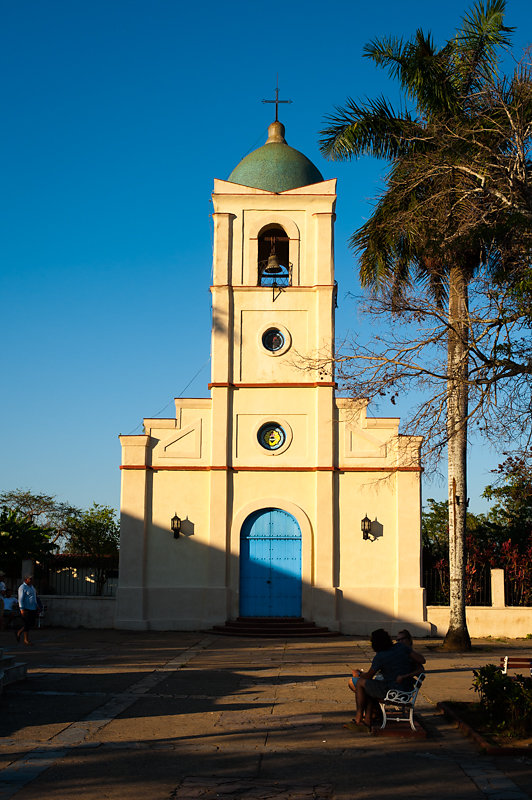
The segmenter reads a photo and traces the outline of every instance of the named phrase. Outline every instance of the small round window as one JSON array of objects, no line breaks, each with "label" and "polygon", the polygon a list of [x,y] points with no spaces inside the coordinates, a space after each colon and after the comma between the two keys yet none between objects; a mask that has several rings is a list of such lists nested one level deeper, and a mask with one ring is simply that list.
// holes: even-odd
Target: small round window
[{"label": "small round window", "polygon": [[279,329],[275,328],[270,328],[264,332],[262,336],[262,344],[269,352],[276,352],[282,349],[285,343],[285,338]]},{"label": "small round window", "polygon": [[286,440],[286,434],[283,428],[278,424],[271,422],[264,425],[259,429],[257,437],[260,445],[267,450],[272,451],[277,450],[283,446]]}]

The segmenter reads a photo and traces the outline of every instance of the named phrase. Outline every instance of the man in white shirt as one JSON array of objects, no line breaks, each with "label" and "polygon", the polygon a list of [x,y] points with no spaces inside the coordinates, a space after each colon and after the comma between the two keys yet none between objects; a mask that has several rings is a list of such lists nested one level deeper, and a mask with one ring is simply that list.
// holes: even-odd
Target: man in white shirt
[{"label": "man in white shirt", "polygon": [[18,590],[18,601],[21,615],[24,624],[22,628],[15,633],[18,643],[22,634],[24,634],[24,644],[31,645],[29,638],[29,631],[34,624],[39,610],[36,591],[33,585],[33,576],[27,575]]}]

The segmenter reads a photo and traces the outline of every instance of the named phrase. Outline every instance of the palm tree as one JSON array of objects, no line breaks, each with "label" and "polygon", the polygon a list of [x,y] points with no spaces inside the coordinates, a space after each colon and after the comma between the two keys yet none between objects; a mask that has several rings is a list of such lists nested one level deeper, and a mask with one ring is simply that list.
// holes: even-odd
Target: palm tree
[{"label": "palm tree", "polygon": [[471,127],[485,95],[483,90],[496,80],[498,52],[508,44],[510,29],[503,25],[505,0],[478,1],[465,17],[455,37],[438,50],[431,37],[419,29],[410,41],[395,39],[376,40],[365,47],[365,54],[396,78],[414,110],[396,113],[383,97],[360,105],[351,99],[328,118],[320,143],[324,156],[340,161],[368,154],[391,161],[386,188],[369,221],[351,236],[351,244],[360,254],[360,274],[362,285],[392,298],[400,299],[406,289],[419,284],[428,288],[434,302],[447,305],[448,323],[447,346],[447,429],[449,504],[449,556],[451,591],[450,626],[444,642],[449,649],[466,649],[470,647],[465,611],[465,530],[467,487],[468,352],[468,286],[481,265],[489,267],[493,251],[487,243],[493,238],[489,216],[482,209],[483,197],[466,190],[467,175],[452,164],[467,161],[473,147],[477,160],[485,131],[478,131],[478,137],[447,136],[464,125]]}]

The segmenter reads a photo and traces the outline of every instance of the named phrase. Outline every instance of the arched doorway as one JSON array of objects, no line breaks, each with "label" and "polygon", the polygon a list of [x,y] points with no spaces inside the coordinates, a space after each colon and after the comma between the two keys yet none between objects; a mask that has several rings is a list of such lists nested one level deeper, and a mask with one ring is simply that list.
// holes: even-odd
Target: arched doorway
[{"label": "arched doorway", "polygon": [[301,531],[295,518],[287,512],[277,508],[267,508],[256,511],[249,515],[242,526],[240,537],[240,616],[289,617],[301,617]]}]

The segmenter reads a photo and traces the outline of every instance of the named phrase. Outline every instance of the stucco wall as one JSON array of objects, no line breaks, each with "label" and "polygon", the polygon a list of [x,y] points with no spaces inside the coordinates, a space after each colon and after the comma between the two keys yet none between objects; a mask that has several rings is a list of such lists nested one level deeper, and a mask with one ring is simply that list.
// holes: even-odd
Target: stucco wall
[{"label": "stucco wall", "polygon": [[115,617],[116,599],[112,597],[85,597],[73,596],[41,595],[41,599],[46,609],[44,625],[71,628],[113,629],[115,625]]},{"label": "stucco wall", "polygon": [[[532,634],[532,607],[509,607],[503,608],[481,607],[467,607],[466,612],[467,626],[471,637],[478,638],[489,636],[494,637],[525,638],[528,634]],[[449,607],[435,606],[427,606],[427,620],[433,625],[433,635],[440,636],[445,636],[449,623]]]}]

